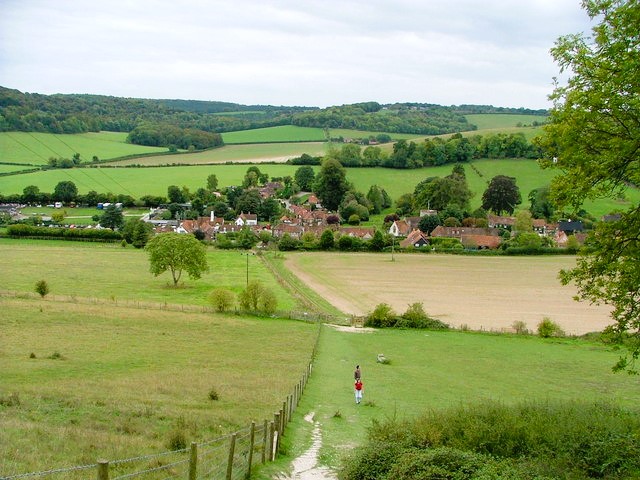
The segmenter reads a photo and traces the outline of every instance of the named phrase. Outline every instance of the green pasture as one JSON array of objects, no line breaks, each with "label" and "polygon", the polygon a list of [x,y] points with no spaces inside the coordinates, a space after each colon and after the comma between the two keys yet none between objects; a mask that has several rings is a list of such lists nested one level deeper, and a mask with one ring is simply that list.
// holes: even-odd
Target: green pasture
[{"label": "green pasture", "polygon": [[[321,464],[337,467],[343,455],[360,444],[366,436],[366,431],[373,421],[393,418],[410,419],[429,409],[435,410],[489,400],[510,404],[529,401],[577,400],[610,402],[628,408],[636,408],[640,385],[637,377],[612,373],[611,368],[618,357],[617,353],[599,344],[574,339],[546,340],[537,337],[457,332],[390,330],[342,332],[330,327],[323,327],[312,374],[285,440],[286,458],[264,468],[258,478],[267,480],[275,471],[286,469],[290,461],[309,447],[311,425],[302,418],[311,411],[322,432]],[[356,364],[361,365],[364,387],[363,404],[355,405],[353,390],[353,371]],[[391,364],[384,365],[376,362],[378,353],[383,353]]]},{"label": "green pasture", "polygon": [[16,172],[30,168],[34,168],[27,165],[16,165],[0,164],[0,174],[4,173],[15,172]]},{"label": "green pasture", "polygon": [[478,130],[494,129],[499,128],[507,128],[518,127],[518,125],[531,125],[535,122],[541,123],[546,121],[547,117],[538,115],[518,114],[470,114],[465,116],[468,122],[478,127]]},{"label": "green pasture", "polygon": [[[104,211],[96,208],[74,208],[66,207],[59,209],[44,206],[46,207],[26,207],[21,209],[21,214],[29,216],[51,216],[53,213],[62,211],[65,215],[64,223],[81,225],[94,224],[98,223],[91,218],[95,215],[101,215]],[[126,219],[130,217],[135,217],[139,218],[149,211],[147,209],[124,209],[123,214]]]},{"label": "green pasture", "polygon": [[34,292],[35,282],[44,279],[50,285],[51,295],[65,297],[80,297],[85,301],[96,299],[100,302],[130,304],[139,302],[152,304],[156,306],[170,304],[208,306],[208,296],[213,288],[224,287],[238,293],[245,288],[248,268],[249,280],[258,280],[272,288],[278,300],[278,310],[286,311],[297,308],[296,301],[272,276],[259,257],[254,255],[246,256],[240,252],[209,249],[207,255],[210,271],[197,280],[191,280],[184,273],[182,286],[174,289],[168,272],[156,277],[149,273],[148,254],[144,251],[130,247],[124,248],[117,244],[101,244],[61,241],[0,239],[0,258],[4,258],[0,290],[22,292]]},{"label": "green pasture", "polygon": [[[232,315],[202,314],[131,308],[1,296],[0,301],[0,379],[0,476],[94,463],[99,459],[117,460],[173,450],[171,440],[181,435],[188,446],[191,441],[203,442],[246,427],[253,421],[261,425],[294,390],[308,363],[317,334],[317,325],[278,319],[261,319]],[[57,475],[51,478],[89,478],[86,470],[85,476]],[[210,398],[211,392],[218,393],[217,401]],[[85,266],[96,273],[102,268]],[[93,285],[100,288],[99,278]]]},{"label": "green pasture", "polygon": [[127,133],[113,132],[107,132],[76,134],[54,134],[31,132],[1,132],[0,137],[0,162],[8,162],[35,165],[45,165],[50,157],[56,157],[71,158],[75,153],[79,153],[83,162],[90,162],[95,155],[101,160],[116,158],[129,155],[162,152],[166,152],[166,148],[135,145],[126,143]]},{"label": "green pasture", "polygon": [[[44,192],[52,192],[59,181],[72,180],[82,194],[91,190],[121,194],[128,194],[136,198],[146,195],[166,195],[168,185],[186,186],[192,191],[204,186],[208,175],[215,174],[221,187],[241,184],[249,164],[220,165],[144,168],[91,168],[50,170],[0,177],[0,194],[21,193],[27,185],[36,185]],[[492,177],[499,174],[515,177],[523,199],[523,208],[528,205],[527,195],[533,189],[547,185],[556,172],[552,170],[542,170],[534,160],[513,159],[485,160],[472,161],[465,169],[470,188],[475,194],[471,201],[473,209],[480,206],[482,195]],[[353,168],[347,170],[347,178],[357,189],[366,193],[371,185],[376,184],[383,187],[394,201],[402,194],[412,192],[416,184],[431,176],[445,176],[451,172],[452,164],[444,166],[407,170],[376,168]],[[586,202],[585,207],[589,212],[598,217],[617,209],[626,209],[629,203],[612,198]],[[279,164],[257,165],[271,177],[281,177],[294,174],[298,166]],[[640,190],[630,188],[626,193],[627,199],[636,202],[640,201]],[[481,172],[482,177],[473,170],[471,164]]]},{"label": "green pasture", "polygon": [[[326,140],[324,129],[320,128],[306,127],[302,127],[290,125],[280,126],[222,133],[225,144],[252,143],[295,142],[321,142]],[[372,132],[349,129],[329,129],[330,138],[344,137],[342,138],[361,138],[371,136],[375,136],[383,132]],[[388,133],[394,140],[401,139],[410,139],[419,136],[414,134],[404,134]]]},{"label": "green pasture", "polygon": [[188,165],[201,164],[212,164],[229,162],[256,163],[268,161],[282,162],[289,158],[298,157],[305,153],[314,156],[321,156],[326,153],[327,143],[319,142],[301,142],[297,143],[277,143],[229,145],[200,152],[155,156],[142,157],[123,160],[114,160],[113,164],[118,166],[137,165],[147,166],[184,164]]}]

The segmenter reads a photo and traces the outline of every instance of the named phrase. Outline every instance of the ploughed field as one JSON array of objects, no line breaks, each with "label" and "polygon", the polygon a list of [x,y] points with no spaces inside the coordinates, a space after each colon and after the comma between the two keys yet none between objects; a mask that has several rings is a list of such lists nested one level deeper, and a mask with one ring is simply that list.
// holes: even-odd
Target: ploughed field
[{"label": "ploughed field", "polygon": [[574,286],[562,286],[558,279],[558,270],[571,268],[575,263],[575,256],[559,256],[506,257],[502,256],[466,256],[427,254],[395,254],[393,262],[390,254],[288,253],[285,264],[310,287],[343,312],[356,315],[365,315],[380,303],[388,303],[398,313],[403,313],[409,304],[421,302],[429,315],[437,318],[454,327],[466,326],[479,330],[510,330],[515,321],[524,321],[529,330],[535,331],[539,322],[546,317],[559,324],[567,334],[581,334],[601,330],[611,322],[608,307],[592,305],[586,302],[577,302],[572,298],[578,292]]}]

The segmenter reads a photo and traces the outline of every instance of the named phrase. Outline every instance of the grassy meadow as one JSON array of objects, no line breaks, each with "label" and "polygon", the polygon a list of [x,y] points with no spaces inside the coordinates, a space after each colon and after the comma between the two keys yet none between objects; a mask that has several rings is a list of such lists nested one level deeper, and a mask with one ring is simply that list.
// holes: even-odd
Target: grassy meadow
[{"label": "grassy meadow", "polygon": [[[228,132],[222,134],[223,140],[226,144],[253,143],[296,142],[322,142],[326,140],[324,129],[320,128],[306,127],[302,127],[290,125],[283,126],[269,127],[242,131]],[[374,136],[383,132],[371,132],[349,129],[329,129],[330,138],[362,138],[368,136]],[[395,140],[416,138],[419,135],[411,134],[387,133]]]},{"label": "grassy meadow", "polygon": [[[182,287],[173,288],[169,272],[156,277],[149,273],[148,253],[131,247],[123,248],[118,244],[101,244],[61,241],[0,239],[0,257],[4,259],[0,284],[0,291],[34,292],[35,283],[42,279],[46,280],[53,296],[58,296],[68,299],[97,299],[114,305],[118,303],[131,304],[138,302],[156,305],[170,304],[208,306],[208,296],[211,290],[217,287],[224,287],[238,293],[246,287],[247,256],[237,251],[228,251],[209,249],[207,255],[210,272],[204,274],[200,280],[191,280],[184,274]],[[248,255],[249,280],[258,280],[271,287],[278,300],[278,310],[286,311],[297,308],[297,302],[281,285],[273,281],[271,274],[258,256]]]},{"label": "grassy meadow", "polygon": [[[136,309],[119,306],[84,305],[74,303],[0,296],[0,341],[0,476],[94,463],[101,458],[115,460],[171,450],[171,440],[182,434],[186,442],[211,440],[221,435],[273,417],[273,411],[291,393],[306,367],[317,336],[317,326],[297,321]],[[218,401],[210,398],[211,392],[218,394]],[[56,476],[53,478],[88,478],[84,477]]]},{"label": "grassy meadow", "polygon": [[[434,410],[491,400],[507,404],[529,401],[604,401],[636,410],[640,386],[637,377],[611,373],[611,367],[617,359],[617,353],[600,345],[580,340],[544,340],[537,337],[464,332],[443,332],[390,330],[345,332],[329,327],[323,327],[312,374],[285,441],[287,456],[276,463],[263,468],[257,478],[264,480],[270,478],[276,471],[287,469],[290,461],[309,447],[312,425],[302,418],[312,412],[322,431],[321,464],[336,467],[344,455],[364,441],[368,427],[376,420],[394,419],[410,419],[427,410]],[[356,406],[353,396],[353,368],[360,363],[364,388],[363,403]],[[386,365],[376,363],[376,356],[382,352],[391,362]]]},{"label": "grassy meadow", "polygon": [[115,161],[110,163],[117,166],[127,166],[136,165],[147,166],[184,164],[189,165],[201,165],[231,162],[251,163],[274,162],[283,162],[290,158],[297,157],[305,153],[314,156],[320,156],[326,153],[327,143],[319,142],[302,142],[298,143],[282,143],[248,144],[229,145],[199,152],[170,155],[141,157]]},{"label": "grassy meadow", "polygon": [[509,128],[528,125],[531,125],[535,122],[541,123],[546,121],[547,117],[537,115],[521,114],[469,114],[464,116],[469,123],[477,126],[479,130],[487,130],[501,128]]},{"label": "grassy meadow", "polygon": [[33,132],[0,132],[0,162],[20,163],[27,165],[46,165],[49,157],[57,157],[70,158],[76,153],[80,154],[83,161],[90,162],[95,155],[102,160],[137,154],[166,152],[167,148],[135,145],[126,143],[127,133],[117,132],[107,132],[76,134],[53,134]]}]

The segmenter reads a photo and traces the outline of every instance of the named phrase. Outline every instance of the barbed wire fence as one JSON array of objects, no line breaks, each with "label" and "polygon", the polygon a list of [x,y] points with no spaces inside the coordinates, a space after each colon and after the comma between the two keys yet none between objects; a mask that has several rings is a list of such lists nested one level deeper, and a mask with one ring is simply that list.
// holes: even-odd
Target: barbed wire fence
[{"label": "barbed wire fence", "polygon": [[0,480],[30,480],[35,479],[58,480],[85,480],[90,477],[99,480],[126,480],[130,479],[155,480],[185,479],[190,480],[233,480],[250,478],[252,469],[256,464],[264,464],[275,460],[280,450],[280,441],[299,403],[312,371],[321,332],[319,324],[310,360],[299,380],[270,420],[264,420],[260,425],[253,422],[247,427],[240,430],[211,440],[200,442],[192,442],[188,448],[167,451],[124,459],[108,460],[98,460],[94,463],[19,474],[7,475],[0,473]]}]

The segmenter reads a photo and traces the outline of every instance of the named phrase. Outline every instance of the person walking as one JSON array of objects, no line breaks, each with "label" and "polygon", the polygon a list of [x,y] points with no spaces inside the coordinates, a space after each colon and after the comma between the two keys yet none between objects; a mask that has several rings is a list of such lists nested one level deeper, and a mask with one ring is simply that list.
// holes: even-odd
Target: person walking
[{"label": "person walking", "polygon": [[359,377],[358,379],[355,380],[355,398],[356,404],[360,404],[362,400],[363,390],[363,384]]},{"label": "person walking", "polygon": [[358,365],[357,364],[354,373],[354,380],[359,380],[361,379],[361,375],[360,366]]}]

